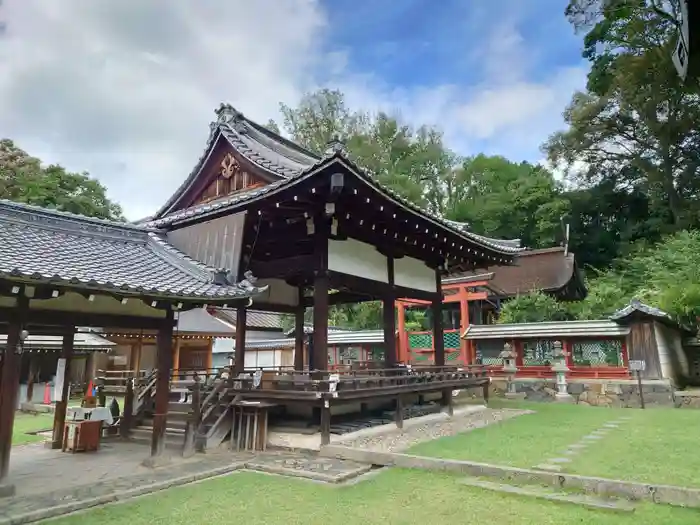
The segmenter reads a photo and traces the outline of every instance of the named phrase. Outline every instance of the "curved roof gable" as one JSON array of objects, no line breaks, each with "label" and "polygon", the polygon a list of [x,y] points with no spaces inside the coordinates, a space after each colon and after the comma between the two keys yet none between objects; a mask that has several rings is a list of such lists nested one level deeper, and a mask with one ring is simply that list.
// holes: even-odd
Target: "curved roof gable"
[{"label": "curved roof gable", "polygon": [[[341,162],[354,174],[374,190],[420,217],[445,229],[479,247],[503,255],[513,255],[522,251],[519,241],[503,241],[482,236],[470,232],[464,224],[445,220],[428,213],[381,184],[367,171],[350,160],[340,143],[333,145],[322,158],[248,119],[230,105],[222,104],[217,111],[217,121],[212,124],[207,149],[188,179],[168,202],[147,224],[152,227],[166,228],[173,224],[224,211],[230,211],[283,190],[315,175],[334,162]],[[235,193],[218,199],[184,209],[176,209],[177,202],[194,183],[219,137],[223,137],[239,155],[262,171],[276,179],[268,185]]]}]

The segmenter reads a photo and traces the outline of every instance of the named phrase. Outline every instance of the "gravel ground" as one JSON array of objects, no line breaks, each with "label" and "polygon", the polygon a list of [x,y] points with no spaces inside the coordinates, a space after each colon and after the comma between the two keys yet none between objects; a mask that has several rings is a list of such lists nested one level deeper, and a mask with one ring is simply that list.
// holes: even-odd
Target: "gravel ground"
[{"label": "gravel ground", "polygon": [[503,409],[488,409],[456,417],[449,420],[428,423],[404,429],[392,431],[379,435],[341,442],[336,444],[346,446],[385,452],[398,452],[403,451],[419,443],[443,437],[466,432],[521,415],[532,412],[527,410]]}]

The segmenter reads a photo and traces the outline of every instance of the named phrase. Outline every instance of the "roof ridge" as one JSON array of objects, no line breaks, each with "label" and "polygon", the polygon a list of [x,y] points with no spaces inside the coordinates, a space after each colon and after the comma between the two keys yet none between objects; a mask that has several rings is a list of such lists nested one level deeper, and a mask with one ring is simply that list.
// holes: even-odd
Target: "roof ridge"
[{"label": "roof ridge", "polygon": [[215,270],[200,262],[174,247],[165,239],[154,233],[150,233],[148,246],[155,254],[163,259],[170,264],[177,267],[191,276],[199,279],[203,279],[213,284]]},{"label": "roof ridge", "polygon": [[144,226],[92,217],[21,203],[0,199],[0,221],[5,220],[15,223],[26,224],[41,228],[70,233],[79,236],[90,235],[103,238],[108,238],[118,241],[146,242],[146,235],[155,229]]}]

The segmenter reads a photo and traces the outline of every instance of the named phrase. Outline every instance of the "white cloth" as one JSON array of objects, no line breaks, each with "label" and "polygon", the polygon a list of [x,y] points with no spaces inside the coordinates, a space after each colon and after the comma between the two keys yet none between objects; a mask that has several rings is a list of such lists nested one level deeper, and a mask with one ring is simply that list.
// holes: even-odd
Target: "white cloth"
[{"label": "white cloth", "polygon": [[81,407],[69,407],[67,410],[67,420],[83,420],[88,419],[92,421],[102,421],[109,425],[112,425],[114,421],[111,413],[108,407],[85,408]]}]

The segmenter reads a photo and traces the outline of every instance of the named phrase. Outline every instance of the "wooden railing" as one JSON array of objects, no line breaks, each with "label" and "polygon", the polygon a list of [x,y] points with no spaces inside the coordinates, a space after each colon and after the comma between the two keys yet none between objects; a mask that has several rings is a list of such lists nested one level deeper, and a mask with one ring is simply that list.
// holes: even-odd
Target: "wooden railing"
[{"label": "wooden railing", "polygon": [[240,376],[232,380],[232,391],[244,393],[249,392],[272,394],[276,397],[284,397],[284,393],[294,392],[322,398],[326,394],[336,397],[355,397],[395,393],[399,391],[439,390],[443,388],[459,388],[466,385],[472,380],[483,378],[487,380],[487,370],[485,366],[473,365],[463,367],[443,366],[402,367],[398,368],[337,371],[316,371],[262,372],[260,379],[260,383],[257,387],[253,376],[248,369]]}]

